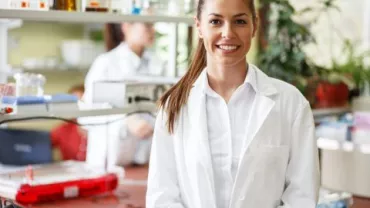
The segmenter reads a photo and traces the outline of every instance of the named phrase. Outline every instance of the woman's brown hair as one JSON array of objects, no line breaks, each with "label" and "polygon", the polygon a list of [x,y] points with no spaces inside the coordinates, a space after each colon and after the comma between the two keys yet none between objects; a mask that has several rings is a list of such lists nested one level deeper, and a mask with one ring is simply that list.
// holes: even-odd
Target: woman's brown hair
[{"label": "woman's brown hair", "polygon": [[104,38],[105,42],[106,50],[109,51],[113,49],[119,45],[124,39],[124,35],[122,31],[121,24],[115,23],[109,23],[105,25],[104,34]]},{"label": "woman's brown hair", "polygon": [[[167,115],[167,128],[170,133],[174,133],[174,124],[177,119],[181,109],[186,103],[192,86],[206,66],[206,50],[203,43],[203,39],[199,39],[198,44],[187,72],[181,79],[181,80],[170,89],[163,95],[159,101],[159,107],[164,109],[164,110]],[[248,5],[251,10],[253,17],[253,21],[256,21],[256,12],[254,4],[254,0],[244,0],[248,2]],[[197,17],[200,21],[201,14],[204,6],[205,0],[199,0],[197,8]]]}]

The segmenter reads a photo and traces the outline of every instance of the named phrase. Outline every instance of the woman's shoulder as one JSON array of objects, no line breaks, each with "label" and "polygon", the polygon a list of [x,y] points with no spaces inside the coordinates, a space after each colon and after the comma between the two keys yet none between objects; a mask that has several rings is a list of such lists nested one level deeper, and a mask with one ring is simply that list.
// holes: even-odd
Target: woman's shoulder
[{"label": "woman's shoulder", "polygon": [[283,81],[279,79],[274,78],[270,78],[270,79],[274,86],[278,89],[279,93],[286,94],[297,97],[298,98],[304,98],[303,94],[301,93],[297,87],[290,83]]}]

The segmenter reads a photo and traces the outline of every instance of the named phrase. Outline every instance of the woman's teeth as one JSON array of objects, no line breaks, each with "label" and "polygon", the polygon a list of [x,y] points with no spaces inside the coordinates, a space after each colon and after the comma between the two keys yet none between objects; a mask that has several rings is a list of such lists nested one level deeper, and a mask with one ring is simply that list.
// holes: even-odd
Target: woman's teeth
[{"label": "woman's teeth", "polygon": [[235,50],[239,47],[237,46],[233,45],[235,46],[225,45],[220,45],[217,47],[223,50],[230,51]]}]

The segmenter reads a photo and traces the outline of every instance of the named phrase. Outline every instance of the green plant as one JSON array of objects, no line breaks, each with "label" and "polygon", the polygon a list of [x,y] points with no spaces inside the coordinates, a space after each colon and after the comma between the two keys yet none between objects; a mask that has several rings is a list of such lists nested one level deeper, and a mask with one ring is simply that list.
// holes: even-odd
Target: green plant
[{"label": "green plant", "polygon": [[89,37],[89,38],[95,42],[103,42],[104,40],[104,35],[102,30],[92,30],[91,32],[90,30]]},{"label": "green plant", "polygon": [[[315,39],[309,30],[311,25],[317,21],[321,15],[332,9],[339,10],[335,3],[336,0],[323,0],[311,7],[305,8],[297,12],[288,0],[260,0],[262,9],[259,11],[265,11],[264,18],[268,19],[262,25],[264,28],[262,38],[266,44],[260,45],[258,59],[259,66],[269,75],[276,78],[292,83],[303,92],[306,90],[307,86],[313,79],[317,79],[318,75],[317,71],[321,71],[321,67],[315,65],[305,53],[304,48],[307,44],[315,43]],[[313,12],[314,12],[313,18],[303,24],[295,21],[295,18]]]},{"label": "green plant", "polygon": [[268,21],[268,25],[265,29],[264,39],[265,39],[267,43],[265,47],[260,47],[258,58],[259,65],[268,75],[295,84],[302,92],[306,85],[306,78],[313,75],[310,64],[312,66],[303,49],[304,45],[315,41],[307,26],[299,23],[293,20],[294,16],[298,13],[289,2],[288,0],[261,0],[261,7],[268,7],[266,15]]}]

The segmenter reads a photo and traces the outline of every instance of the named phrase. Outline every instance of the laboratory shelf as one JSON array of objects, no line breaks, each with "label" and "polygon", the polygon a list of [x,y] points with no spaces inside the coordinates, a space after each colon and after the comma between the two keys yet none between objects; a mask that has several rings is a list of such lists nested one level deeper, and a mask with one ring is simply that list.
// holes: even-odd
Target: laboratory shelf
[{"label": "laboratory shelf", "polygon": [[358,153],[370,155],[370,143],[356,143],[348,141],[339,141],[334,139],[322,138],[318,138],[317,143],[318,148],[324,150],[338,151],[349,152],[358,152]]},{"label": "laboratory shelf", "polygon": [[370,180],[368,180],[370,173],[370,143],[355,143],[347,141],[340,141],[323,138],[319,138],[316,145],[320,148],[321,176],[321,185],[326,189],[334,191],[344,191],[360,197],[370,198]]},{"label": "laboratory shelf", "polygon": [[338,108],[329,108],[317,109],[313,109],[313,114],[315,118],[327,116],[338,115],[351,111],[350,107],[342,107]]},{"label": "laboratory shelf", "polygon": [[66,119],[101,116],[120,115],[128,114],[138,112],[156,112],[157,108],[156,104],[152,103],[144,103],[140,104],[137,104],[126,107],[120,108],[107,108],[87,109],[62,111],[48,112],[34,112],[18,114],[0,115],[0,124],[9,120],[15,120],[39,117],[56,117]]},{"label": "laboratory shelf", "polygon": [[192,17],[182,16],[176,16],[154,15],[127,15],[111,13],[97,12],[78,12],[58,11],[54,10],[48,11],[18,10],[12,9],[0,9],[0,18],[17,19],[30,20],[34,21],[49,22],[56,22],[79,23],[110,23],[133,22],[153,22],[182,23],[191,24],[195,23]]}]

